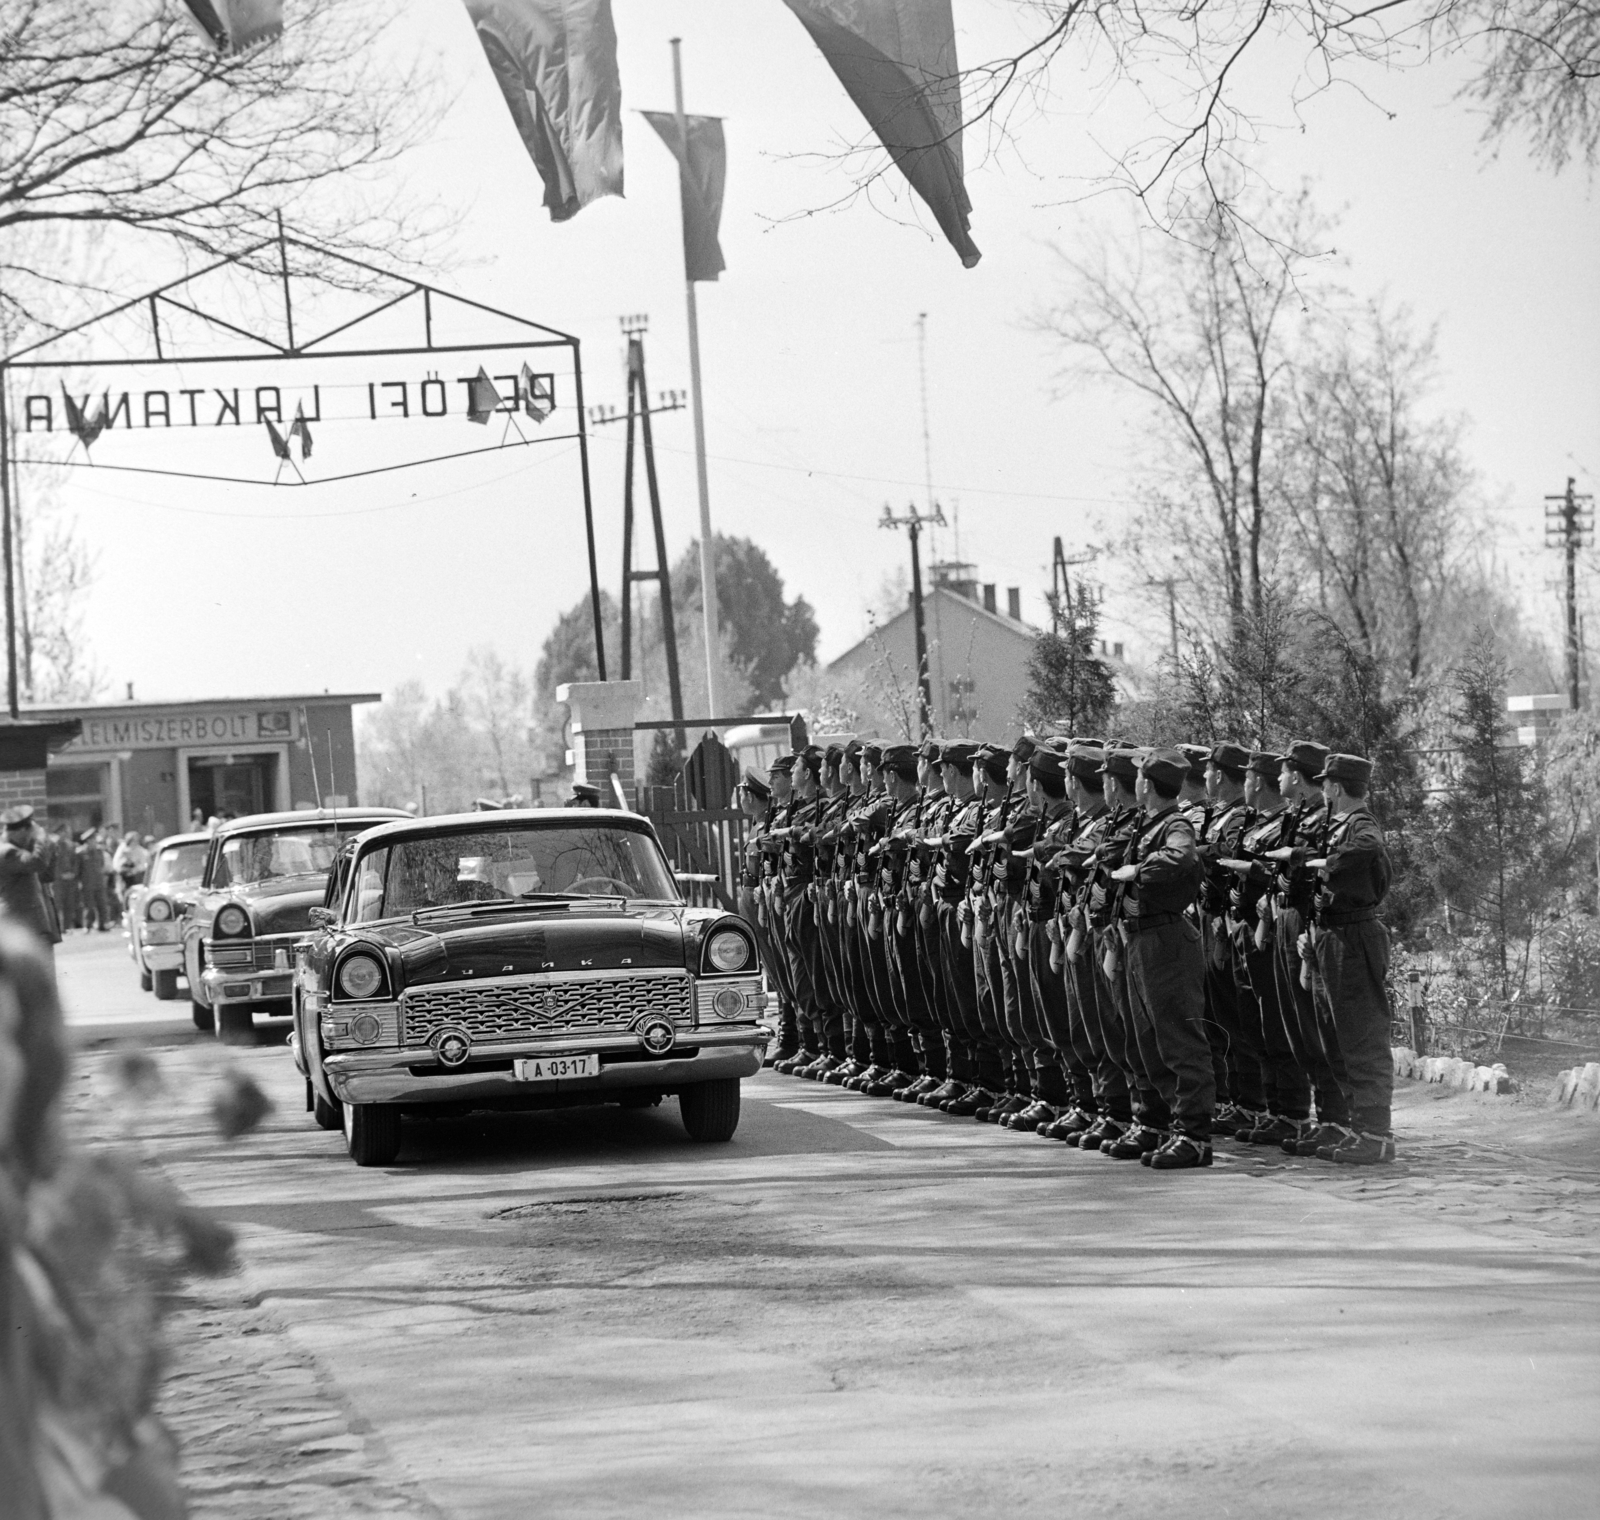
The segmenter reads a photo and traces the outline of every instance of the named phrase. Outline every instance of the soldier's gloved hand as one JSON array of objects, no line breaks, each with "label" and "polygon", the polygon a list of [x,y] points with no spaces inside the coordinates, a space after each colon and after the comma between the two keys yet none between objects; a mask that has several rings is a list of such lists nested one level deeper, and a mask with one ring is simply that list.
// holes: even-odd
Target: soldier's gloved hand
[{"label": "soldier's gloved hand", "polygon": [[1138,872],[1138,865],[1123,865],[1111,873],[1111,880],[1119,882],[1127,882],[1136,879]]},{"label": "soldier's gloved hand", "polygon": [[1309,933],[1302,932],[1298,937],[1296,943],[1297,952],[1302,960],[1309,959],[1311,955]]}]

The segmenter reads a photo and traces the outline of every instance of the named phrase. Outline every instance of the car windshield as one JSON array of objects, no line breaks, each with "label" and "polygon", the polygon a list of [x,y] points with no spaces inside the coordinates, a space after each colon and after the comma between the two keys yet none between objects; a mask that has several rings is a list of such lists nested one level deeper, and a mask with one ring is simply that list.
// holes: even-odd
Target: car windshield
[{"label": "car windshield", "polygon": [[225,839],[221,845],[210,884],[214,889],[247,885],[282,877],[327,873],[342,839],[371,825],[370,820],[342,832],[332,824],[289,826],[276,831],[247,834]]},{"label": "car windshield", "polygon": [[196,881],[202,876],[209,845],[208,841],[202,840],[165,848],[159,851],[151,865],[147,878],[148,885],[155,886],[175,882]]},{"label": "car windshield", "polygon": [[403,840],[364,853],[358,863],[353,905],[354,921],[365,922],[403,915],[423,909],[478,902],[565,895],[676,901],[676,884],[653,838],[637,830],[615,827],[529,824],[520,827],[454,832]]}]

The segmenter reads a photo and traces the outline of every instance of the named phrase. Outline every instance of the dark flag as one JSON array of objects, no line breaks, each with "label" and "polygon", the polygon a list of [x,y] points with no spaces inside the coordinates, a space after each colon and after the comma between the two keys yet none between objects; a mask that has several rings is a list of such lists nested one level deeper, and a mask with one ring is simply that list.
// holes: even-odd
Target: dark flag
[{"label": "dark flag", "polygon": [[312,437],[309,425],[304,415],[303,403],[297,403],[295,417],[290,427],[288,436],[291,441],[298,437],[300,443],[302,460],[308,459],[312,452]]},{"label": "dark flag", "polygon": [[553,376],[535,374],[525,361],[521,373],[522,405],[524,412],[536,423],[541,424],[554,411]]},{"label": "dark flag", "polygon": [[943,233],[969,269],[982,257],[969,236],[971,204],[964,187],[960,85],[950,0],[784,0],[812,38],[911,186],[931,209]]},{"label": "dark flag", "polygon": [[518,130],[545,186],[544,202],[554,221],[565,221],[599,196],[622,194],[623,166],[620,81],[610,0],[465,0],[466,7]]},{"label": "dark flag", "polygon": [[69,430],[76,436],[86,449],[90,448],[107,426],[109,419],[107,407],[104,401],[93,420],[89,420],[62,384],[62,390],[68,421]]},{"label": "dark flag", "polygon": [[686,278],[693,281],[715,281],[726,266],[718,240],[726,170],[726,150],[721,118],[691,115],[684,117],[689,145],[686,159],[675,113],[646,111],[642,113],[679,161]]},{"label": "dark flag", "polygon": [[289,442],[278,430],[270,418],[263,417],[262,419],[269,434],[272,448],[277,458],[283,461],[289,461],[291,457]]},{"label": "dark flag", "polygon": [[184,0],[191,18],[199,29],[221,52],[238,53],[260,43],[271,41],[281,35],[283,28],[283,0]]},{"label": "dark flag", "polygon": [[468,421],[486,425],[491,414],[502,405],[502,398],[484,368],[480,367],[478,374],[469,382]]}]

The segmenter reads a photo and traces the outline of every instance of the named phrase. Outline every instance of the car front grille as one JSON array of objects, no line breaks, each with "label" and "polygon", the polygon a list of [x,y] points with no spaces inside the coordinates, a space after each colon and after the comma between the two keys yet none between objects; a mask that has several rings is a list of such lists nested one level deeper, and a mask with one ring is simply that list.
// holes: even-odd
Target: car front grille
[{"label": "car front grille", "polygon": [[[291,970],[295,961],[294,944],[302,935],[261,936],[247,943],[212,942],[208,952],[209,961],[220,971],[240,972],[255,971]],[[276,954],[280,949],[284,952],[287,961],[284,966],[276,966]]]},{"label": "car front grille", "polygon": [[404,992],[401,1001],[401,1045],[422,1046],[445,1025],[464,1028],[475,1043],[587,1034],[622,1033],[647,1014],[662,1014],[679,1024],[693,1021],[691,980],[684,972],[566,979],[541,979],[468,986],[433,987]]}]

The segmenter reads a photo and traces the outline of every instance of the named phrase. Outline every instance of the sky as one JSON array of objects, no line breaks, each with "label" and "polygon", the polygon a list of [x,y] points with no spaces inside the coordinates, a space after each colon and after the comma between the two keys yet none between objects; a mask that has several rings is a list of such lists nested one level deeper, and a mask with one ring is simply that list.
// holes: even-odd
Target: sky
[{"label": "sky", "polygon": [[[855,196],[841,147],[861,140],[860,118],[803,31],[779,0],[614,0],[625,110],[626,197],[600,200],[559,226],[541,207],[541,189],[458,0],[412,0],[401,12],[395,46],[415,49],[437,65],[448,105],[404,171],[409,189],[456,228],[432,281],[439,286],[577,336],[589,404],[622,404],[620,316],[646,312],[652,390],[686,388],[689,380],[675,166],[638,109],[671,109],[670,37],[682,36],[688,110],[724,117],[730,162],[721,231],[727,271],[699,292],[712,518],[718,531],[751,537],[816,610],[825,661],[865,632],[865,611],[908,557],[905,535],[877,527],[884,505],[925,502],[918,315],[925,314],[929,460],[937,499],[959,528],[959,556],[1003,588],[1021,586],[1025,616],[1042,621],[1054,536],[1069,555],[1115,535],[1131,510],[1148,444],[1144,416],[1126,395],[1068,371],[1033,319],[1060,288],[1060,253],[1161,236],[1116,195],[1091,194],[1106,150],[1142,128],[1136,101],[1095,90],[1096,76],[1070,57],[998,144],[976,129],[967,134],[972,232],[984,258],[966,271],[933,226],[889,179]],[[486,454],[293,491],[100,470],[48,471],[67,513],[99,558],[85,629],[112,696],[142,700],[301,691],[388,691],[413,676],[440,693],[459,671],[468,650],[486,644],[531,668],[557,615],[588,590],[576,445],[570,442]],[[1422,324],[1438,323],[1440,383],[1432,404],[1466,419],[1469,455],[1494,524],[1494,553],[1509,583],[1554,628],[1554,559],[1542,550],[1541,498],[1576,474],[1581,491],[1600,482],[1600,207],[1582,171],[1558,176],[1532,165],[1515,141],[1494,157],[1479,146],[1479,123],[1454,94],[1466,76],[1450,59],[1405,73],[1361,76],[1362,88],[1324,93],[1291,112],[1284,91],[1297,58],[1289,44],[1272,44],[1244,81],[1268,122],[1257,163],[1285,191],[1309,181],[1320,207],[1341,217],[1330,277],[1358,295],[1408,304]],[[668,551],[674,558],[698,531],[691,434],[687,410],[657,418]],[[596,429],[590,450],[601,579],[615,594],[621,572],[621,427]],[[419,429],[364,429],[358,419],[320,429],[311,477],[416,456]],[[236,439],[174,433],[112,443],[164,468],[208,468],[249,453],[244,475],[264,469],[260,432]],[[1026,9],[1003,0],[954,0],[964,63],[1003,52]],[[1165,636],[1165,607],[1118,588],[1106,607],[1107,634],[1149,654]],[[332,374],[355,419],[366,365]],[[450,447],[479,447],[505,433],[454,422]],[[48,487],[24,471],[22,506]],[[956,554],[956,528],[938,537],[937,553]],[[545,428],[568,432],[569,406]]]}]

